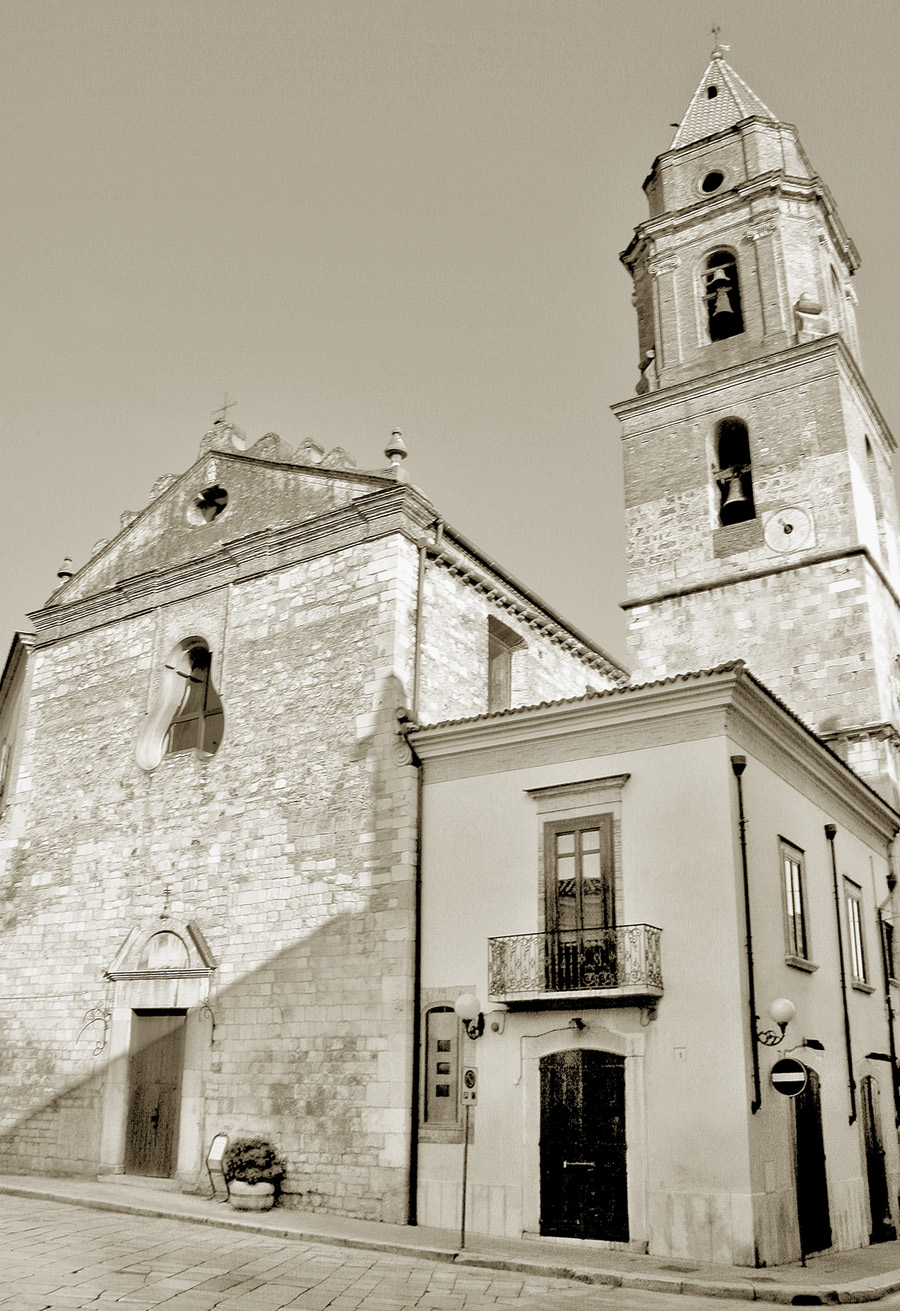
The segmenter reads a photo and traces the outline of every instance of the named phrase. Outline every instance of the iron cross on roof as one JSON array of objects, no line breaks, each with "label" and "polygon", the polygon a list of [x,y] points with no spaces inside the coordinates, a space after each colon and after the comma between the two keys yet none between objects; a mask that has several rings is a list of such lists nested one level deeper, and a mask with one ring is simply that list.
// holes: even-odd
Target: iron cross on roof
[{"label": "iron cross on roof", "polygon": [[238,403],[234,401],[229,402],[227,390],[225,390],[223,405],[213,412],[213,416],[217,422],[223,422],[227,421],[227,411]]}]

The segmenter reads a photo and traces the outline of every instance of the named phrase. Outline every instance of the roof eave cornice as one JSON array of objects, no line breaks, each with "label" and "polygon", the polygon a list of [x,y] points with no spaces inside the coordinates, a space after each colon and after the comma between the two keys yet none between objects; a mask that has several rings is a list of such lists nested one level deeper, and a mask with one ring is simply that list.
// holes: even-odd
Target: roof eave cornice
[{"label": "roof eave cornice", "polygon": [[765,687],[748,669],[733,696],[733,712],[765,736],[771,748],[782,754],[791,767],[799,766],[832,796],[833,804],[848,808],[847,788],[853,792],[852,812],[862,814],[879,832],[885,841],[890,842],[900,829],[900,814],[848,765],[811,729]]},{"label": "roof eave cornice", "polygon": [[533,707],[523,707],[458,721],[414,728],[409,735],[409,741],[423,763],[434,757],[491,749],[497,746],[524,743],[581,732],[589,732],[601,724],[605,727],[674,714],[686,708],[695,709],[727,703],[733,686],[741,671],[740,661],[727,667],[694,675],[680,675],[661,683],[620,688]]},{"label": "roof eave cornice", "polygon": [[841,805],[859,811],[887,842],[900,830],[900,815],[748,671],[741,660],[732,665],[696,674],[676,676],[662,682],[590,695],[577,700],[508,711],[495,715],[413,729],[408,737],[418,759],[427,767],[429,761],[547,740],[703,711],[720,710],[723,715],[723,733],[727,733],[729,712],[764,736],[770,748],[801,769]]},{"label": "roof eave cornice", "polygon": [[428,552],[434,561],[467,580],[474,586],[506,606],[533,629],[543,633],[556,643],[566,647],[586,664],[616,681],[627,680],[630,672],[605,650],[581,632],[545,601],[519,581],[494,559],[479,550],[463,535],[448,525],[442,524],[440,540],[426,545]]}]

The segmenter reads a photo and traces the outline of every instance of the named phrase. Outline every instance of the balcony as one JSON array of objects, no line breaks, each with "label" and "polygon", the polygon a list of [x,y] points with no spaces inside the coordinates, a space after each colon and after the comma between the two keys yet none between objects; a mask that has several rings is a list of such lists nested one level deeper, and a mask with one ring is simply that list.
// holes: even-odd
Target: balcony
[{"label": "balcony", "polygon": [[660,947],[661,930],[651,925],[641,924],[489,938],[489,999],[512,1006],[560,1006],[589,1002],[596,1005],[652,1005],[663,993]]}]

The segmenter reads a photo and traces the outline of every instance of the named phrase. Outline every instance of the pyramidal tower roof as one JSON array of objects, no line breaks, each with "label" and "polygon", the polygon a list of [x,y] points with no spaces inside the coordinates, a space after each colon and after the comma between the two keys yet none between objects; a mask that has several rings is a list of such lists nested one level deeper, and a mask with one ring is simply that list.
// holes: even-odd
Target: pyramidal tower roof
[{"label": "pyramidal tower roof", "polygon": [[676,149],[733,126],[744,119],[755,116],[777,121],[772,112],[730,66],[724,58],[726,47],[717,46],[675,135],[670,149]]}]

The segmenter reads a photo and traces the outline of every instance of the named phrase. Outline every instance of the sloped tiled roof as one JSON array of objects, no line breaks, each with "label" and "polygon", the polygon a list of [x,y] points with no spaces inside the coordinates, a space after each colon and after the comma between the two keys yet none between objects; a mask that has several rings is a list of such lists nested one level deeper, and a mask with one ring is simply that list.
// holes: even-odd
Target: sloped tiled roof
[{"label": "sloped tiled roof", "polygon": [[[715,133],[731,127],[746,118],[756,116],[776,121],[774,114],[728,64],[719,49],[714,54],[697,88],[673,140],[671,150],[691,144]],[[709,96],[709,88],[715,88],[715,96]]]},{"label": "sloped tiled roof", "polygon": [[501,719],[516,719],[538,710],[550,710],[602,700],[613,701],[626,698],[631,693],[654,690],[673,685],[697,684],[721,675],[734,674],[738,680],[745,679],[754,685],[773,703],[777,706],[845,772],[859,784],[881,805],[896,813],[893,806],[864,778],[854,769],[799,715],[780,697],[750,671],[743,659],[737,658],[708,668],[677,673],[654,680],[601,690],[590,688],[581,695],[545,701],[529,706],[517,706],[473,716],[442,721],[434,724],[407,723],[403,731],[415,734],[479,724]]},{"label": "sloped tiled roof", "polygon": [[[745,672],[757,682],[749,673],[743,660],[738,659],[724,662],[716,666],[694,671],[686,671],[642,683],[628,683],[624,685],[606,689],[587,688],[583,694],[553,699],[527,705],[520,705],[432,723],[418,723],[410,726],[413,731],[449,728],[504,718],[513,718],[530,711],[550,709],[578,704],[600,699],[614,699],[637,691],[650,690],[668,685],[699,681],[717,675],[734,672],[740,675]],[[805,728],[809,728],[787,707],[779,702]],[[764,687],[764,689],[774,700],[778,699]]]}]

